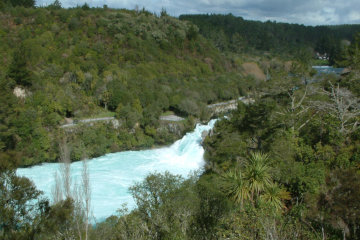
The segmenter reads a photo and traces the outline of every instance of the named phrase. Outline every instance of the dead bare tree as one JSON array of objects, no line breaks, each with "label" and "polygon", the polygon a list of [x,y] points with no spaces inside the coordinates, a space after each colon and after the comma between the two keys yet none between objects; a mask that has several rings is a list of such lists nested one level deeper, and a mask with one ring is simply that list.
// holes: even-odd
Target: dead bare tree
[{"label": "dead bare tree", "polygon": [[315,104],[317,108],[321,110],[326,112],[338,120],[340,124],[339,127],[339,132],[344,135],[351,133],[359,127],[359,123],[357,119],[360,115],[360,100],[355,96],[348,90],[343,88],[340,88],[339,85],[335,86],[329,81],[330,86],[329,90],[322,89],[322,93],[330,97],[330,101],[326,102],[316,102]]},{"label": "dead bare tree", "polygon": [[59,173],[57,172],[54,173],[54,178],[55,182],[53,187],[52,190],[52,199],[55,204],[65,199],[66,198],[70,198],[71,196],[71,171],[70,166],[71,162],[70,157],[70,151],[66,138],[64,137],[59,144],[59,149],[60,155],[59,162],[60,166],[59,169]]},{"label": "dead bare tree", "polygon": [[304,92],[302,95],[298,96],[296,95],[294,90],[290,90],[287,92],[290,101],[288,107],[287,107],[282,111],[276,113],[278,114],[284,117],[285,117],[287,124],[293,131],[298,131],[300,130],[309,123],[314,116],[319,112],[317,111],[316,111],[309,117],[305,119],[304,121],[303,116],[308,113],[310,109],[309,105],[305,104],[305,100],[308,95],[308,88],[306,87]]},{"label": "dead bare tree", "polygon": [[87,161],[85,158],[82,162],[83,162],[82,175],[82,191],[84,215],[85,219],[85,240],[89,239],[88,238],[88,232],[89,222],[91,211],[91,194],[90,179],[88,166]]},{"label": "dead bare tree", "polygon": [[71,165],[70,154],[70,149],[67,142],[66,138],[63,138],[62,141],[59,146],[60,150],[60,172],[62,180],[63,188],[63,193],[65,196],[65,198],[71,198],[71,171],[70,167],[71,169],[70,163]]},{"label": "dead bare tree", "polygon": [[77,184],[75,184],[73,190],[74,209],[74,220],[76,225],[76,229],[78,234],[79,240],[82,240],[82,236],[84,217],[84,213],[83,209],[82,204],[81,187]]},{"label": "dead bare tree", "polygon": [[91,192],[89,171],[87,161],[86,159],[82,161],[83,165],[80,183],[72,184],[71,174],[71,170],[70,149],[65,138],[64,137],[59,145],[60,153],[60,160],[59,158],[60,166],[60,176],[56,172],[54,176],[55,178],[55,185],[52,191],[53,198],[53,202],[56,203],[67,198],[70,198],[74,200],[75,207],[74,211],[75,231],[77,231],[78,237],[80,240],[83,239],[83,235],[85,234],[84,239],[87,240],[89,235],[89,225],[90,219],[92,215],[91,210]]},{"label": "dead bare tree", "polygon": [[84,239],[87,240],[89,235],[89,224],[92,213],[91,210],[91,194],[90,179],[88,166],[86,158],[85,160],[82,160],[82,172],[80,184],[75,184],[74,186],[72,195],[75,203],[75,221],[77,230],[79,235],[79,239],[81,240],[83,236],[83,232],[85,234]]},{"label": "dead bare tree", "polygon": [[[66,137],[64,137],[59,144],[59,150],[60,154],[59,163],[59,167],[58,171],[54,173],[54,178],[55,182],[52,191],[52,196],[53,204],[61,203],[60,202],[66,200],[74,199],[72,188],[71,173],[71,168],[70,163],[71,165],[70,154],[70,149],[68,145]],[[78,239],[76,236],[76,228],[70,223],[66,228],[59,231],[55,232],[52,239],[64,239],[73,240]]]},{"label": "dead bare tree", "polygon": [[[301,97],[299,101],[296,101],[296,96],[294,93],[294,91],[288,91],[288,94],[291,101],[290,103],[290,107],[288,109],[289,114],[290,112],[291,117],[291,121],[292,129],[295,130],[295,125],[300,116],[307,112],[309,109],[309,107],[304,107],[303,103],[306,97],[307,93],[307,88],[306,88],[304,93],[302,97]],[[302,127],[306,125],[306,121],[305,123],[296,128],[296,130],[300,130]]]},{"label": "dead bare tree", "polygon": [[61,180],[57,172],[56,171],[54,175],[55,183],[51,192],[52,194],[52,199],[54,204],[59,203],[62,199],[63,201],[63,194]]}]

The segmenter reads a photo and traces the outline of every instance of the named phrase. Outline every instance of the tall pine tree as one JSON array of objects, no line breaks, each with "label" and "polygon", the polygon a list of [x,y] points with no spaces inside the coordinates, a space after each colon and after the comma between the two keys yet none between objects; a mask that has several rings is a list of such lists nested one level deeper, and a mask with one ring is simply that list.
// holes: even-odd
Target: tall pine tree
[{"label": "tall pine tree", "polygon": [[31,72],[27,69],[27,65],[24,48],[23,46],[20,46],[19,49],[14,52],[13,60],[12,63],[9,68],[8,76],[16,82],[16,84],[24,86],[31,86]]}]

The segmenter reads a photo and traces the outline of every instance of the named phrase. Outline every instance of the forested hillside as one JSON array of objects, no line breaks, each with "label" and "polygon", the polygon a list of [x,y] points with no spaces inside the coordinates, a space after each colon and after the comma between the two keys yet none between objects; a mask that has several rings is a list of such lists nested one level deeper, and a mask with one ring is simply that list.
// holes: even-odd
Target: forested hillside
[{"label": "forested hillside", "polygon": [[[169,143],[181,135],[172,133],[168,128],[159,125],[159,116],[164,112],[170,110],[186,117],[191,116],[205,119],[209,116],[205,104],[221,100],[231,99],[239,95],[243,88],[232,64],[216,49],[198,33],[198,28],[192,24],[178,20],[163,13],[157,16],[146,11],[113,10],[105,8],[91,9],[86,5],[73,9],[62,9],[55,4],[45,8],[7,7],[0,12],[0,71],[2,106],[1,117],[2,125],[0,146],[3,151],[17,151],[21,165],[29,165],[45,161],[55,161],[59,156],[59,145],[68,142],[72,149],[70,157],[74,160],[96,156],[110,152]],[[90,128],[84,127],[66,132],[58,127],[68,121],[103,116],[115,116],[121,126],[114,130],[111,125],[99,124]],[[194,126],[192,121],[182,123],[181,133]]]},{"label": "forested hillside", "polygon": [[312,49],[322,54],[326,53],[330,58],[330,63],[334,64],[346,42],[343,40],[352,41],[354,34],[360,31],[360,25],[319,26],[306,26],[297,24],[281,23],[273,22],[269,21],[265,22],[246,20],[241,17],[236,17],[230,14],[226,15],[221,15],[213,14],[211,15],[182,15],[178,18],[182,20],[187,20],[195,24],[199,27],[201,34],[207,38],[212,40],[216,47],[224,51],[237,52],[251,52],[255,50],[264,51],[269,51],[275,54],[290,54],[294,55],[298,53],[300,49]]}]

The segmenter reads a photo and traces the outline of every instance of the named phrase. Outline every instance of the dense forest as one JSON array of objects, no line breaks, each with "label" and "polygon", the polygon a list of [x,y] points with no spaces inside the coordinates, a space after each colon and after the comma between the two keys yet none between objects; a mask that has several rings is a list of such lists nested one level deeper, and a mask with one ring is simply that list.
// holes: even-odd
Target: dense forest
[{"label": "dense forest", "polygon": [[[247,21],[231,15],[185,15],[177,19],[170,16],[163,10],[158,16],[144,9],[118,10],[106,8],[90,8],[87,4],[71,9],[62,9],[59,0],[45,8],[35,8],[33,0],[8,0],[0,2],[0,139],[0,238],[5,240],[40,239],[360,239],[360,127],[360,38],[358,25],[310,27],[293,24]],[[212,118],[206,104],[233,99],[245,95],[256,100],[250,104],[239,102],[236,110],[218,120],[215,127],[204,140],[206,166],[203,172],[195,173],[187,179],[167,173],[153,173],[129,189],[136,203],[136,208],[130,211],[120,205],[118,213],[95,225],[89,224],[88,193],[83,185],[84,203],[68,192],[63,199],[49,202],[30,180],[16,175],[16,167],[56,161],[64,157],[71,161],[94,157],[109,152],[150,147],[169,143],[193,128],[196,121],[206,121]],[[345,74],[317,76],[311,66],[315,51],[330,54],[330,61],[349,69]],[[107,116],[114,117],[115,122],[80,124],[72,128],[60,127],[70,121]],[[159,120],[160,116],[172,112],[186,119],[170,129],[168,123]],[[315,77],[316,81],[308,85],[306,80]]]},{"label": "dense forest", "polygon": [[275,54],[297,54],[300,49],[311,49],[316,51],[321,54],[326,54],[330,59],[330,63],[334,64],[336,59],[340,57],[342,50],[347,43],[353,39],[355,33],[360,32],[360,25],[317,26],[307,26],[296,24],[281,23],[269,21],[265,22],[245,20],[241,17],[236,17],[231,14],[223,15],[211,14],[213,15],[181,15],[179,19],[190,21],[198,26],[201,34],[212,41],[216,47],[223,51],[238,52],[253,52],[254,50],[263,51],[269,51]]}]

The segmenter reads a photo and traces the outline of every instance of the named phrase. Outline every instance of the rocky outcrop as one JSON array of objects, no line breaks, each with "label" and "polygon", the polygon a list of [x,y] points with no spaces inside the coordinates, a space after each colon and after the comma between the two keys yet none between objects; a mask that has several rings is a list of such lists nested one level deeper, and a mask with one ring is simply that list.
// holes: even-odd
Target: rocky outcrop
[{"label": "rocky outcrop", "polygon": [[13,93],[17,98],[25,99],[29,94],[26,89],[22,88],[17,86],[17,87],[14,88]]},{"label": "rocky outcrop", "polygon": [[91,124],[95,122],[111,122],[113,124],[114,128],[118,128],[120,126],[120,122],[113,117],[106,117],[102,118],[94,118],[78,120],[70,121],[72,122],[59,126],[62,128],[67,128],[76,126],[79,123],[86,123]]},{"label": "rocky outcrop", "polygon": [[185,119],[176,115],[169,115],[167,116],[160,116],[160,120],[165,121],[171,121],[176,122],[185,120]]},{"label": "rocky outcrop", "polygon": [[226,102],[222,102],[214,104],[209,105],[207,106],[210,110],[212,113],[212,115],[216,115],[222,113],[224,113],[237,109],[238,101],[241,101],[246,104],[252,103],[255,101],[251,98],[243,97],[241,97],[237,100],[231,100]]},{"label": "rocky outcrop", "polygon": [[201,143],[202,145],[205,139],[209,134],[209,131],[206,131],[206,130],[202,132],[201,137]]},{"label": "rocky outcrop", "polygon": [[213,116],[214,115],[222,113],[227,112],[228,112],[237,108],[237,100],[230,100],[232,101],[222,102],[218,103],[209,105],[207,106],[211,111]]}]

